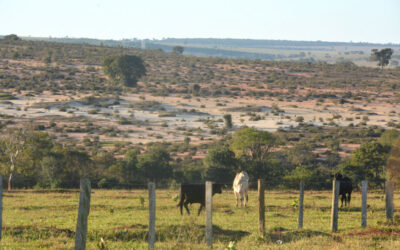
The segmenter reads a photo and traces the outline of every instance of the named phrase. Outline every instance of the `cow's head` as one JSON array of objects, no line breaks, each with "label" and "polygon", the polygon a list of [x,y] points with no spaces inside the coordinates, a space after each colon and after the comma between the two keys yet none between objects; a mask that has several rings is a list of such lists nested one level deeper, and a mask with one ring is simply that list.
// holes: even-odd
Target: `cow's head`
[{"label": "cow's head", "polygon": [[338,180],[342,180],[343,179],[343,175],[339,173],[337,173],[334,175],[334,179]]},{"label": "cow's head", "polygon": [[213,187],[212,190],[213,194],[219,193],[220,195],[222,192],[222,188],[223,184],[213,183]]}]

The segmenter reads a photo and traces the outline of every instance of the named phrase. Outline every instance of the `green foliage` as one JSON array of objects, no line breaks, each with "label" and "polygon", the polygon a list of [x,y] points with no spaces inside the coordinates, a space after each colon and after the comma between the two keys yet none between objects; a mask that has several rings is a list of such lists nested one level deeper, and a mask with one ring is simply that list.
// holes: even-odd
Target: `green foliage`
[{"label": "green foliage", "polygon": [[143,208],[144,208],[145,199],[141,196],[138,197],[138,198],[140,206]]},{"label": "green foliage", "polygon": [[396,143],[393,146],[391,150],[390,154],[388,158],[387,169],[387,179],[395,182],[397,185],[400,184],[400,139],[397,139]]},{"label": "green foliage", "polygon": [[291,204],[292,208],[295,210],[297,210],[299,204],[299,200],[297,197]]},{"label": "green foliage", "polygon": [[215,146],[209,150],[208,155],[204,159],[204,164],[207,168],[206,173],[206,179],[211,180],[217,182],[223,182],[223,183],[232,181],[235,175],[237,168],[237,161],[234,153],[228,146],[224,145],[225,146]]},{"label": "green foliage", "polygon": [[126,86],[133,87],[137,85],[138,79],[146,74],[146,69],[144,65],[143,61],[140,57],[132,55],[124,55],[122,56],[111,56],[104,59],[102,63],[103,72],[107,75],[112,79],[118,82],[122,83]]},{"label": "green foliage", "polygon": [[368,180],[372,185],[381,186],[383,185],[385,178],[385,167],[388,154],[387,150],[378,142],[373,141],[361,145],[360,147],[353,152],[352,156],[351,161],[346,161],[342,163],[338,168],[343,171],[344,174],[349,175],[357,182],[359,182],[362,180]]},{"label": "green foliage", "polygon": [[378,141],[384,146],[386,147],[390,147],[390,148],[394,146],[398,139],[399,139],[400,133],[397,129],[391,129],[387,130],[383,133],[382,134]]},{"label": "green foliage", "polygon": [[172,169],[169,162],[171,161],[170,155],[166,148],[160,145],[156,145],[149,148],[142,154],[138,158],[137,168],[143,177],[150,181],[162,181],[168,179],[172,176]]},{"label": "green foliage", "polygon": [[183,54],[184,50],[184,47],[180,46],[175,46],[172,48],[172,52],[175,54]]},{"label": "green foliage", "polygon": [[384,49],[379,50],[375,49],[372,49],[370,59],[373,61],[378,61],[378,66],[381,66],[382,68],[387,65],[389,64],[389,60],[390,60],[393,53],[393,50],[390,48],[386,48]]},{"label": "green foliage", "polygon": [[307,182],[313,180],[315,176],[315,171],[313,171],[302,166],[298,166],[300,167],[297,167],[292,171],[288,174],[284,176],[284,180],[288,181],[296,185],[301,181],[303,181]]},{"label": "green foliage", "polygon": [[246,156],[254,160],[266,160],[268,154],[272,148],[278,145],[278,140],[276,136],[269,132],[265,131],[260,131],[253,128],[244,128],[239,131],[235,132],[232,139],[231,146],[232,149],[238,157]]}]

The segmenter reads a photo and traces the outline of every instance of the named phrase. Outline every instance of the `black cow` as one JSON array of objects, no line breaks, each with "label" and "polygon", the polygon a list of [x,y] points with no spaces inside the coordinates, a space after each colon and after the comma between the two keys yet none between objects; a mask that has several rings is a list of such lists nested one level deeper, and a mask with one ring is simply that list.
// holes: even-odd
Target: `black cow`
[{"label": "black cow", "polygon": [[[196,203],[200,203],[201,205],[198,211],[198,216],[205,205],[205,184],[181,184],[180,202],[179,202],[178,206],[180,207],[180,212],[182,216],[182,209],[183,205],[190,216],[190,212],[189,209],[187,205],[189,204]],[[222,193],[222,184],[217,184],[213,183],[212,186],[212,195],[216,194],[217,193]]]},{"label": "black cow", "polygon": [[341,174],[335,174],[335,179],[339,181],[340,181],[339,195],[341,195],[341,207],[343,207],[343,201],[345,201],[345,206],[350,206],[351,196],[352,191],[353,187],[352,186],[352,182],[350,178],[342,176]]}]

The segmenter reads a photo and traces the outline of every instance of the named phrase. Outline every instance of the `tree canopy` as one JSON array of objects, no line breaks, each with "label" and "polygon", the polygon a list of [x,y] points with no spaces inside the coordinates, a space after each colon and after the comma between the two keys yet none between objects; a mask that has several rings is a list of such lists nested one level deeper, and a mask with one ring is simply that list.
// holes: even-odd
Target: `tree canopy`
[{"label": "tree canopy", "polygon": [[386,176],[387,174],[387,179],[393,181],[397,184],[399,184],[400,182],[400,139],[397,139],[397,141],[394,145],[389,156],[387,166],[387,171]]},{"label": "tree canopy", "polygon": [[245,128],[241,130],[234,133],[232,140],[231,148],[235,152],[238,157],[247,156],[255,160],[265,160],[268,154],[272,148],[278,145],[278,140],[273,134],[266,131],[260,131],[253,128]]},{"label": "tree canopy", "polygon": [[184,47],[180,46],[175,46],[172,48],[172,52],[176,54],[183,54],[184,50]]},{"label": "tree canopy", "polygon": [[204,163],[207,168],[206,174],[206,178],[213,181],[220,182],[231,182],[235,175],[235,171],[237,167],[237,160],[233,151],[226,145],[223,146],[216,146],[210,149],[207,156],[204,159]]},{"label": "tree canopy", "polygon": [[143,61],[140,57],[132,55],[124,55],[120,56],[111,56],[104,59],[102,63],[102,67],[104,74],[108,75],[111,79],[115,81],[123,84],[127,86],[132,87],[136,86],[138,79],[146,74],[146,69],[144,65]]},{"label": "tree canopy", "polygon": [[381,68],[389,64],[389,60],[390,60],[393,53],[393,50],[390,48],[386,48],[384,49],[379,50],[377,49],[372,49],[371,54],[371,60],[374,61],[378,61],[378,66],[381,66]]}]

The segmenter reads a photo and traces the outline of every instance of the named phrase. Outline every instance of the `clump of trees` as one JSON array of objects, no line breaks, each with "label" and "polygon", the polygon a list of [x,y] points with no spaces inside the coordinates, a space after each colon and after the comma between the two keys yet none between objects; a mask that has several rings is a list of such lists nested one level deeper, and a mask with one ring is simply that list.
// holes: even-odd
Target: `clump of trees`
[{"label": "clump of trees", "polygon": [[116,82],[124,84],[125,86],[132,87],[136,86],[139,79],[146,74],[146,69],[143,61],[140,57],[132,55],[123,55],[121,56],[113,56],[107,57],[103,60],[102,65],[103,72]]}]

